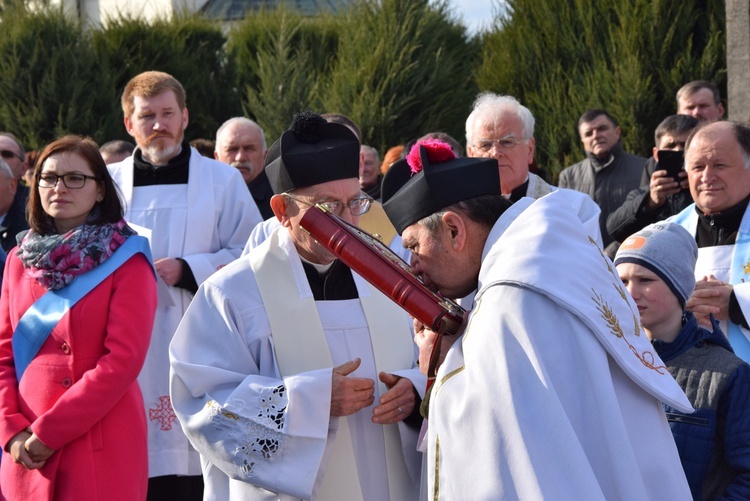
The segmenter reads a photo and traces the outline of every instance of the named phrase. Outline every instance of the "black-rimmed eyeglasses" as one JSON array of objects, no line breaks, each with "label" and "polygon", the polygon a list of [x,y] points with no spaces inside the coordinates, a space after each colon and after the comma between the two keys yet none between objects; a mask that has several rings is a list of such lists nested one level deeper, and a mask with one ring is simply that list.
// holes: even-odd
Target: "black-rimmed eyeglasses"
[{"label": "black-rimmed eyeglasses", "polygon": [[284,195],[295,201],[308,206],[314,206],[318,205],[338,216],[339,216],[343,213],[344,207],[347,207],[353,216],[361,216],[369,210],[373,201],[373,199],[368,196],[362,196],[354,198],[345,203],[337,200],[333,201],[310,202],[301,199],[289,193],[284,193]]},{"label": "black-rimmed eyeglasses", "polygon": [[59,180],[62,179],[64,186],[70,189],[80,189],[84,187],[87,179],[91,179],[99,181],[98,177],[81,174],[73,173],[61,175],[58,175],[50,173],[43,173],[38,178],[38,186],[41,188],[54,188]]}]

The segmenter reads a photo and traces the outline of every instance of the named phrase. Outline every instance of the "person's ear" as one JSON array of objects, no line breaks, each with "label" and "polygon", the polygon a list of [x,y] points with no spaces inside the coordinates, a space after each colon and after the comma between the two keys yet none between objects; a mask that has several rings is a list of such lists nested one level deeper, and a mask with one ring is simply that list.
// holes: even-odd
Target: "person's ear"
[{"label": "person's ear", "polygon": [[462,216],[452,211],[448,211],[441,217],[442,228],[446,237],[450,243],[451,248],[458,252],[463,250],[467,244],[467,228],[464,220]]},{"label": "person's ear", "polygon": [[127,132],[130,136],[135,137],[135,132],[133,127],[133,123],[130,117],[126,116],[124,118],[124,124]]},{"label": "person's ear", "polygon": [[275,194],[270,200],[270,205],[273,212],[277,219],[281,222],[282,226],[288,226],[289,222],[289,218],[287,214],[288,205],[287,201],[287,197],[283,195]]},{"label": "person's ear", "polygon": [[282,226],[289,227],[291,224],[290,219],[299,213],[299,208],[296,203],[292,203],[290,198],[283,194],[277,194],[272,197],[270,201],[271,208]]}]

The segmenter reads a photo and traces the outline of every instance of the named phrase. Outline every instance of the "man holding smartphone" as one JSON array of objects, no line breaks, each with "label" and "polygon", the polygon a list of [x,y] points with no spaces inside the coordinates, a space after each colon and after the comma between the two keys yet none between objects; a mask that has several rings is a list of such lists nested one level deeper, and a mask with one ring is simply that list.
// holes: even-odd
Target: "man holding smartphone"
[{"label": "man holding smartphone", "polygon": [[607,232],[618,241],[622,241],[645,226],[667,218],[679,212],[693,202],[688,189],[687,176],[683,168],[683,152],[687,137],[700,122],[689,115],[670,115],[657,126],[655,133],[655,146],[653,150],[653,159],[656,164],[655,170],[645,185],[629,193],[623,205],[607,217]]}]

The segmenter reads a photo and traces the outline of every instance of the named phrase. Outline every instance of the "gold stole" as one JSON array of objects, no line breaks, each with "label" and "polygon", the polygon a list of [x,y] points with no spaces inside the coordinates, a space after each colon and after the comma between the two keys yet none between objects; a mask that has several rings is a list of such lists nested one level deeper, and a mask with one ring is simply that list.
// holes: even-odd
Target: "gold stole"
[{"label": "gold stole", "polygon": [[[282,377],[303,372],[333,367],[326,336],[313,297],[301,298],[290,260],[280,241],[280,232],[288,230],[281,228],[272,233],[261,246],[264,250],[258,250],[250,254],[250,260],[271,328],[277,362]],[[388,321],[403,314],[402,310],[388,298],[367,284],[370,294],[359,298],[368,323],[377,373],[382,371],[388,373],[413,367],[413,350],[410,331],[401,327],[405,322],[393,325]],[[316,497],[322,500],[354,500],[363,498],[347,419],[339,418],[338,427],[325,475]],[[404,460],[397,423],[383,426],[390,499],[395,501],[413,498],[414,489]],[[377,381],[381,396],[387,388]]]},{"label": "gold stole", "polygon": [[388,218],[382,206],[379,202],[375,202],[371,205],[371,209],[360,217],[359,223],[359,227],[363,229],[377,238],[388,247],[398,231],[395,228]]}]

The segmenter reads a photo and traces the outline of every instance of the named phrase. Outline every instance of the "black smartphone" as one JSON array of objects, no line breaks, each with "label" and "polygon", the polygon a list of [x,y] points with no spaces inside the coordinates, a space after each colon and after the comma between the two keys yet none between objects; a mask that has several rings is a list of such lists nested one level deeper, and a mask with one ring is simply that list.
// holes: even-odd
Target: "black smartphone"
[{"label": "black smartphone", "polygon": [[675,181],[680,182],[679,174],[684,168],[684,157],[682,151],[658,150],[657,155],[658,159],[657,170],[667,170],[667,176],[672,177]]}]

